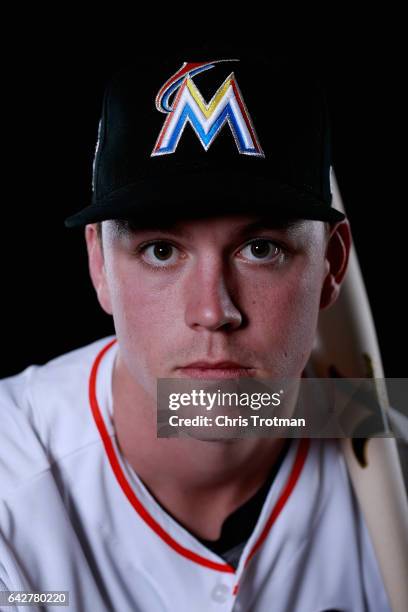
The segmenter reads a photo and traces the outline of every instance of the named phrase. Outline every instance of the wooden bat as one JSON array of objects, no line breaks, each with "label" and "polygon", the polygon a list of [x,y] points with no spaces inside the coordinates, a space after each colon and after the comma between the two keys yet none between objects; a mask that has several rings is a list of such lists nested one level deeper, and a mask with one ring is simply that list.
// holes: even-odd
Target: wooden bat
[{"label": "wooden bat", "polygon": [[[408,503],[395,438],[383,438],[355,439],[347,438],[340,441],[353,487],[367,525],[393,612],[408,612]],[[317,377],[331,377],[334,368],[344,378],[375,378],[377,385],[377,398],[382,408],[387,410],[388,401],[380,352],[371,311],[355,248],[352,246],[348,268],[338,300],[331,308],[320,312],[317,339],[311,358],[312,366]],[[333,171],[331,180],[334,207],[345,212],[337,182]]]}]

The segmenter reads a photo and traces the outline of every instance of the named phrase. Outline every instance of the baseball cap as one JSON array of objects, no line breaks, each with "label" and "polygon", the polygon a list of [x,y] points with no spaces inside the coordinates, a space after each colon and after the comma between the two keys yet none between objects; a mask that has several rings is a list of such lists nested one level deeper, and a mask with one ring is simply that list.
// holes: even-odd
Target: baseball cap
[{"label": "baseball cap", "polygon": [[344,214],[331,206],[330,175],[331,162],[329,117],[323,89],[310,68],[283,59],[240,57],[179,58],[180,60],[137,62],[117,72],[110,81],[105,92],[93,166],[92,201],[64,221],[67,228],[110,219],[139,219],[219,214],[254,213],[336,222],[345,218]]}]

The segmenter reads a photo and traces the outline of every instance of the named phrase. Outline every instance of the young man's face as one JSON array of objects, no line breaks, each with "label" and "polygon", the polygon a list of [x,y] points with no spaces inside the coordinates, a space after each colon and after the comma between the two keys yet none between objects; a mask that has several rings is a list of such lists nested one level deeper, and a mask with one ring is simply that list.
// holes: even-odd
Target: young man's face
[{"label": "young man's face", "polygon": [[[87,226],[86,234],[92,278],[102,307],[113,317],[122,358],[133,380],[150,394],[155,393],[157,379],[187,376],[191,378],[229,378],[239,376],[291,378],[300,376],[312,349],[323,289],[329,275],[330,263],[326,255],[328,238],[324,222],[299,220],[282,227],[262,224],[257,216],[238,216],[182,221],[172,226],[118,232],[117,222],[109,221],[102,224],[102,250],[94,226]],[[326,297],[326,302],[336,298]]]}]

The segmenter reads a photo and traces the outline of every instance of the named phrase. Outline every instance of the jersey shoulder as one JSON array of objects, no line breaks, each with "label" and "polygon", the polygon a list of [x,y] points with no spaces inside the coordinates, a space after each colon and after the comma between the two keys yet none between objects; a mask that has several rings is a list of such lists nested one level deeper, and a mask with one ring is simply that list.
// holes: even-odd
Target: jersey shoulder
[{"label": "jersey shoulder", "polygon": [[98,435],[93,423],[89,405],[89,378],[92,367],[98,354],[115,336],[109,336],[59,356],[43,365],[31,365],[19,374],[0,380],[0,478],[2,497],[40,474],[54,463],[83,447],[98,440]]}]

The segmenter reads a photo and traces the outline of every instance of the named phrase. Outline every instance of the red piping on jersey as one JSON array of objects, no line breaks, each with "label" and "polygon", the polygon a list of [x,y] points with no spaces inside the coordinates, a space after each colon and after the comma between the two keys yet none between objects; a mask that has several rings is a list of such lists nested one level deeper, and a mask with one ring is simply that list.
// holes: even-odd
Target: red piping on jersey
[{"label": "red piping on jersey", "polygon": [[306,460],[310,444],[309,439],[304,438],[300,440],[296,459],[290,475],[284,489],[276,503],[268,520],[260,536],[254,545],[245,562],[245,568],[251,559],[267,537],[270,530],[278,515],[279,515],[292,492],[298,480]]},{"label": "red piping on jersey", "polygon": [[[142,519],[160,538],[181,555],[198,564],[214,570],[226,573],[235,573],[235,568],[225,563],[218,563],[201,556],[182,546],[165,531],[161,526],[148,512],[136,496],[127,479],[120,465],[110,436],[107,430],[98,404],[96,392],[96,382],[99,366],[105,354],[117,340],[116,338],[111,341],[100,351],[95,360],[92,367],[89,380],[89,399],[92,412],[97,428],[99,432],[112,469],[117,480],[128,500]],[[248,556],[246,565],[265,539],[268,533],[294,488],[304,464],[309,446],[308,440],[302,438],[292,471],[283,492],[275,505],[264,529]]]}]

